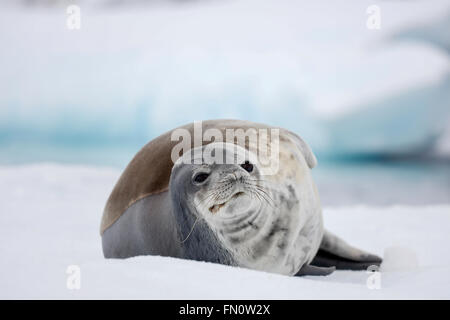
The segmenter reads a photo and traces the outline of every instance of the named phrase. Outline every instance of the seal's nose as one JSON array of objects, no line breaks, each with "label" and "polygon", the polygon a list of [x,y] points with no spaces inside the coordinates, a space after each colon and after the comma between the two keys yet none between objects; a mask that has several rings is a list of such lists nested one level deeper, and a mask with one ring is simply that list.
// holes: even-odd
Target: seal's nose
[{"label": "seal's nose", "polygon": [[235,181],[239,182],[243,182],[244,180],[244,175],[242,171],[235,171],[237,172],[233,172],[233,173],[235,180]]},{"label": "seal's nose", "polygon": [[241,172],[237,171],[235,171],[231,172],[231,173],[227,175],[229,179],[236,181],[241,181],[243,180],[243,176]]}]

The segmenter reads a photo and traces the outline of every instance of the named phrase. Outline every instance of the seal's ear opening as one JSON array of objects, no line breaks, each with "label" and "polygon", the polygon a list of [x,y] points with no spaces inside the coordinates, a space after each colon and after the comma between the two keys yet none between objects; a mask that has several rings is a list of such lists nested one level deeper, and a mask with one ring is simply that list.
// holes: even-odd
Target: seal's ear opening
[{"label": "seal's ear opening", "polygon": [[307,143],[295,133],[289,132],[290,135],[293,139],[300,149],[306,161],[306,162],[311,169],[315,167],[317,164],[317,160],[311,149]]}]

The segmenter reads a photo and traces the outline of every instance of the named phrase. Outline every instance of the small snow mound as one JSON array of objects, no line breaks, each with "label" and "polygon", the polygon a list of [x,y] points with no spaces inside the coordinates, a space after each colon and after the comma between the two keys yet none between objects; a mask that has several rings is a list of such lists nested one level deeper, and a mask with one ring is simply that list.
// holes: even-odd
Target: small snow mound
[{"label": "small snow mound", "polygon": [[419,268],[419,263],[417,255],[413,250],[407,247],[397,246],[392,246],[394,247],[389,247],[385,249],[383,262],[381,266],[381,271],[403,271],[415,269]]}]

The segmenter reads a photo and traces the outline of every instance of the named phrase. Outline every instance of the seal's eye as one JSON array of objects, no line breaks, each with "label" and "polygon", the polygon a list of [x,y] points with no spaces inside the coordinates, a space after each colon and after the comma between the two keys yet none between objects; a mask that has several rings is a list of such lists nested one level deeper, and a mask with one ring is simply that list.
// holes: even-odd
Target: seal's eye
[{"label": "seal's eye", "polygon": [[208,178],[209,174],[207,173],[200,173],[198,174],[194,177],[194,181],[197,183],[201,183],[205,181]]},{"label": "seal's eye", "polygon": [[242,166],[241,167],[245,170],[250,173],[251,172],[253,171],[253,166],[249,161],[245,161],[245,163],[240,165]]}]

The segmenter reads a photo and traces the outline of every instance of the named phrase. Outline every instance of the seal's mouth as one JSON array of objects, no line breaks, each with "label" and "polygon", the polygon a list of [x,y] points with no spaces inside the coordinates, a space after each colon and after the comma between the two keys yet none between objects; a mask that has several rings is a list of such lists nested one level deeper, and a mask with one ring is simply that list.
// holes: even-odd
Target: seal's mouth
[{"label": "seal's mouth", "polygon": [[244,194],[244,192],[237,192],[229,199],[222,203],[213,205],[213,206],[209,208],[209,211],[214,214],[218,212],[221,208],[225,206],[225,204],[231,200],[236,198]]}]

